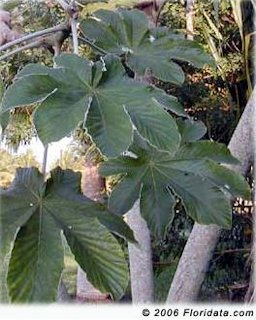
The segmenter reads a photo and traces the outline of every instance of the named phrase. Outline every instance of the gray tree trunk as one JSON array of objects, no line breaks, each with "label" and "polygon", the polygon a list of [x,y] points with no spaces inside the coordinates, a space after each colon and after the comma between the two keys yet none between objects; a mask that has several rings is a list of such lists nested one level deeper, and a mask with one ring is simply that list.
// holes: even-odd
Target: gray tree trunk
[{"label": "gray tree trunk", "polygon": [[70,301],[72,300],[69,294],[65,285],[61,279],[61,281],[59,285],[57,298],[57,302],[62,303],[72,302]]},{"label": "gray tree trunk", "polygon": [[189,40],[193,40],[194,38],[193,18],[194,13],[193,12],[194,0],[187,0],[186,7],[186,27],[187,39]]},{"label": "gray tree trunk", "polygon": [[149,27],[153,28],[157,26],[160,14],[167,0],[139,0],[137,4],[134,5],[134,8],[138,9],[144,12],[146,15],[148,19]]},{"label": "gray tree trunk", "polygon": [[[213,251],[219,238],[221,228],[215,225],[205,226],[196,223],[186,244],[169,291],[167,299],[167,303],[180,302],[190,302],[196,300],[202,283],[204,279]],[[228,146],[231,152],[236,158],[240,160],[240,164],[235,166],[228,166],[233,170],[242,174],[245,174],[252,160],[254,146],[253,145],[255,133],[253,121],[255,114],[254,110],[256,99],[256,88],[255,88],[247,104]]]},{"label": "gray tree trunk", "polygon": [[134,304],[154,302],[153,272],[152,259],[151,246],[150,233],[145,220],[141,217],[140,212],[140,208],[139,201],[136,201],[133,207],[127,214],[127,222],[130,227],[133,231],[136,239],[140,245],[136,245],[129,243],[128,246],[130,266],[131,285],[132,295],[132,301]]}]

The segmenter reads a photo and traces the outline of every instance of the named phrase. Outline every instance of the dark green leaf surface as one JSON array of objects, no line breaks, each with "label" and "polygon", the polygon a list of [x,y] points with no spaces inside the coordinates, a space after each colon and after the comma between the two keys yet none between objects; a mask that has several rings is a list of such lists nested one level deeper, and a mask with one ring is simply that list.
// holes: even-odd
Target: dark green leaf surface
[{"label": "dark green leaf surface", "polygon": [[143,12],[136,10],[120,10],[116,12],[105,10],[99,10],[94,12],[93,16],[82,21],[80,27],[85,36],[95,42],[95,44],[110,53],[125,56],[126,64],[135,72],[139,75],[143,76],[148,69],[156,78],[179,85],[183,83],[184,79],[184,73],[178,64],[171,60],[172,59],[189,62],[198,68],[210,62],[210,58],[197,43],[185,39],[181,36],[174,36],[168,29],[164,28],[150,30],[148,26],[148,20],[146,16]]},{"label": "dark green leaf surface", "polygon": [[2,129],[2,133],[5,130],[9,122],[10,115],[8,111],[6,112],[1,112],[1,107],[0,110],[0,125]]},{"label": "dark green leaf surface", "polygon": [[191,142],[199,140],[206,134],[207,130],[207,129],[203,122],[201,121],[195,121],[192,119],[177,119],[177,124],[181,135],[182,143],[185,142]]},{"label": "dark green leaf surface", "polygon": [[156,104],[152,101],[145,101],[143,105],[139,108],[131,104],[132,105],[127,106],[127,111],[130,116],[133,123],[142,136],[146,138],[151,143],[161,149],[169,150],[171,152],[176,151],[180,143],[180,136],[178,132],[178,128],[175,121],[172,117],[167,115],[166,111],[160,106]]},{"label": "dark green leaf surface", "polygon": [[178,147],[180,140],[180,135],[175,122],[172,118],[164,109],[169,109],[178,114],[185,115],[184,111],[175,98],[168,96],[162,91],[153,87],[136,82],[125,75],[125,71],[119,59],[113,56],[105,56],[105,62],[98,62],[93,64],[88,60],[74,55],[63,54],[56,58],[56,68],[49,68],[41,65],[29,64],[17,76],[16,80],[8,89],[3,100],[3,112],[15,107],[35,103],[40,103],[34,115],[34,122],[40,139],[46,144],[59,139],[69,134],[77,125],[79,121],[83,121],[94,141],[104,154],[111,156],[116,156],[127,149],[132,140],[133,126],[135,126],[142,136],[149,140],[152,144],[160,148],[166,148],[171,151],[175,151]]},{"label": "dark green leaf surface", "polygon": [[[103,292],[111,294],[114,299],[118,299],[124,294],[124,290],[128,284],[128,270],[124,255],[119,244],[107,228],[125,238],[126,236],[134,242],[134,238],[132,232],[121,218],[107,212],[102,205],[98,205],[80,194],[80,174],[75,173],[70,170],[63,171],[57,168],[51,174],[52,178],[48,182],[47,209],[54,217],[57,222],[64,231],[68,243],[77,261],[86,273],[89,280],[94,286]],[[58,205],[61,201],[66,210],[59,210]]]},{"label": "dark green leaf surface", "polygon": [[104,205],[95,202],[81,194],[81,173],[75,172],[71,170],[62,170],[57,168],[51,172],[51,179],[48,180],[47,185],[47,205],[57,218],[58,214],[58,202],[62,202],[68,213],[70,210],[75,212],[75,217],[77,217],[81,220],[84,218],[97,218],[99,222],[112,232],[131,242],[135,242],[132,230],[128,226],[123,220],[123,219],[109,212]]},{"label": "dark green leaf surface", "polygon": [[[9,112],[3,112],[2,107],[2,100],[5,90],[5,88],[3,80],[0,74],[0,124],[2,131],[3,132],[7,126],[9,121]],[[1,131],[0,133],[1,135]]]},{"label": "dark green leaf surface", "polygon": [[5,89],[4,82],[1,75],[0,76],[0,104],[1,106],[1,101],[4,94]]},{"label": "dark green leaf surface", "polygon": [[237,159],[232,156],[229,150],[225,145],[225,144],[214,142],[207,140],[203,140],[201,141],[200,141],[188,143],[184,146],[183,146],[178,150],[176,154],[176,158],[185,160],[186,159],[192,159],[193,157],[196,159],[202,159],[204,158],[212,160],[221,163],[234,164],[238,164],[239,162]]},{"label": "dark green leaf surface", "polygon": [[26,223],[27,221],[35,211],[37,207],[33,204],[37,204],[40,196],[40,190],[34,191],[35,180],[41,180],[36,169],[17,169],[16,176],[12,184],[8,190],[0,190],[0,271],[1,275],[0,284],[1,285],[0,290],[1,301],[4,300],[6,301],[8,296],[6,286],[6,281],[9,259],[9,253],[18,228]]},{"label": "dark green leaf surface", "polygon": [[237,163],[224,145],[206,141],[202,141],[185,144],[175,153],[171,154],[157,149],[150,145],[136,134],[134,139],[134,143],[130,148],[131,156],[124,156],[109,160],[101,166],[101,174],[105,176],[119,174],[127,174],[114,189],[110,197],[109,204],[110,210],[119,214],[123,214],[129,210],[141,194],[140,204],[142,215],[146,220],[152,232],[158,236],[163,236],[166,228],[171,222],[174,214],[175,196],[181,199],[188,215],[189,215],[199,223],[206,224],[217,224],[223,227],[230,227],[232,214],[229,195],[248,198],[251,190],[243,177],[220,165],[216,162]]},{"label": "dark green leaf surface", "polygon": [[19,231],[16,238],[9,265],[9,270],[7,279],[10,297],[13,302],[51,302],[55,300],[57,296],[57,292],[61,274],[64,266],[64,258],[63,247],[61,239],[60,230],[51,216],[46,214],[40,206],[30,219]]},{"label": "dark green leaf surface", "polygon": [[[115,299],[122,296],[127,286],[128,272],[123,253],[116,239],[111,235],[110,230],[134,242],[133,233],[121,218],[108,212],[105,207],[94,202],[81,194],[80,185],[81,175],[75,173],[70,170],[64,171],[59,168],[52,171],[50,179],[45,183],[42,175],[35,167],[27,169],[18,169],[15,180],[9,189],[1,191],[1,209],[0,216],[1,228],[0,233],[1,239],[1,264],[6,263],[6,257],[17,231],[18,231],[12,252],[9,266],[8,281],[9,292],[11,300],[15,302],[47,302],[55,300],[59,281],[63,266],[63,250],[60,233],[62,229],[67,236],[76,257],[97,288],[112,295]],[[83,261],[88,259],[95,261],[91,264]]]},{"label": "dark green leaf surface", "polygon": [[95,219],[87,219],[86,223],[79,219],[78,218],[74,219],[68,215],[59,214],[58,217],[61,221],[67,225],[70,223],[70,227],[65,228],[64,234],[76,260],[85,272],[89,281],[102,292],[108,293],[115,299],[119,299],[123,296],[128,285],[129,277],[128,267],[122,250],[118,242],[110,232]]},{"label": "dark green leaf surface", "polygon": [[0,190],[0,202],[1,206],[0,215],[0,246],[2,254],[6,254],[9,250],[10,243],[13,239],[19,226],[22,226],[36,211],[40,203],[40,198],[43,191],[42,187],[43,185],[43,178],[36,168],[26,168],[22,169],[17,169],[15,178],[8,190]]}]

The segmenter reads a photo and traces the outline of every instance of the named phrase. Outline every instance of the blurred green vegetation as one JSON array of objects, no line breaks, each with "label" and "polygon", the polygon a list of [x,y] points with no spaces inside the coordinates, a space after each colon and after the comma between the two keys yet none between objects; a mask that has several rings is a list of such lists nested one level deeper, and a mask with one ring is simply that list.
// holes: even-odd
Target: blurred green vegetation
[{"label": "blurred green vegetation", "polygon": [[0,149],[0,188],[5,188],[9,187],[11,183],[14,178],[16,170],[19,167],[29,167],[33,166],[39,168],[40,168],[40,165],[36,160],[32,150],[28,150],[26,153],[18,155],[14,155],[10,152],[6,150]]},{"label": "blurred green vegetation", "polygon": [[[195,40],[200,42],[210,54],[214,54],[216,65],[212,67],[208,66],[202,70],[197,70],[187,65],[182,64],[186,71],[187,76],[184,84],[180,87],[176,87],[166,83],[161,83],[157,84],[168,92],[176,95],[183,104],[189,114],[201,120],[207,125],[208,131],[207,139],[212,139],[221,142],[228,143],[242,113],[250,94],[253,81],[254,70],[252,61],[253,59],[253,39],[255,30],[255,26],[253,22],[253,7],[250,1],[244,1],[241,8],[243,16],[243,36],[241,37],[240,31],[241,27],[236,21],[231,1],[209,1],[203,0],[195,3],[194,14],[194,26]],[[173,1],[167,3],[164,8],[160,19],[161,24],[178,30],[185,33],[186,21],[185,1]]]}]

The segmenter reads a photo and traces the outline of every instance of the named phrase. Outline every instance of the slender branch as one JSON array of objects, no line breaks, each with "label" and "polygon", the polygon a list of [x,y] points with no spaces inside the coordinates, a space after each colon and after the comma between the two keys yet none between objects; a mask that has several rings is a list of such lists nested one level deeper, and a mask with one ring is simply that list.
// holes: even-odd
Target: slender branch
[{"label": "slender branch", "polygon": [[152,263],[154,264],[152,265],[165,266],[173,265],[174,261],[153,261]]},{"label": "slender branch", "polygon": [[102,48],[94,44],[93,42],[86,38],[82,37],[79,37],[77,38],[90,46],[99,52],[105,55],[109,53]]},{"label": "slender branch", "polygon": [[213,253],[216,255],[221,255],[233,253],[248,252],[250,252],[251,249],[247,248],[238,248],[234,249],[229,249],[221,251],[217,251]]},{"label": "slender branch", "polygon": [[39,41],[36,41],[32,42],[28,44],[21,47],[19,47],[5,54],[0,56],[0,61],[4,60],[8,58],[13,55],[25,50],[31,49],[39,47],[41,43]]},{"label": "slender branch", "polygon": [[73,53],[78,55],[78,43],[77,24],[78,12],[78,8],[74,0],[69,1],[63,0],[56,0],[56,1],[66,12],[69,15],[70,19],[70,23],[73,41]]},{"label": "slender branch", "polygon": [[165,0],[161,2],[159,7],[158,10],[157,15],[155,21],[156,27],[157,27],[161,13],[164,7],[167,2],[167,0]]},{"label": "slender branch", "polygon": [[46,169],[47,165],[48,149],[49,145],[47,144],[44,149],[43,161],[42,166],[42,173],[44,177],[45,180],[46,177],[46,172],[47,174]]},{"label": "slender branch", "polygon": [[78,55],[78,40],[77,27],[77,23],[76,19],[73,19],[72,17],[71,22],[71,27],[73,42],[73,53]]},{"label": "slender branch", "polygon": [[69,3],[67,1],[63,0],[56,0],[57,3],[66,11],[68,11],[70,7]]},{"label": "slender branch", "polygon": [[[71,24],[72,35],[74,48],[74,53],[78,53],[78,39],[82,41],[87,44],[100,53],[105,55],[109,53],[98,46],[88,39],[83,37],[78,37],[77,32],[77,26],[74,12],[70,13],[74,9],[74,5],[69,5],[66,1],[62,0],[56,0],[71,16],[70,22]],[[67,24],[62,23],[56,26],[35,32],[31,34],[26,35],[20,38],[10,42],[0,47],[0,52],[14,46],[35,38],[41,37],[41,36],[62,31],[67,29]],[[0,57],[0,61],[5,59],[21,51],[33,48],[40,46],[36,41],[32,43],[28,44],[14,50],[1,56]]]},{"label": "slender branch", "polygon": [[32,33],[17,39],[6,44],[0,47],[0,52],[9,48],[13,46],[29,40],[46,35],[48,34],[57,32],[62,31],[67,29],[67,25],[62,23],[56,26],[42,30]]}]

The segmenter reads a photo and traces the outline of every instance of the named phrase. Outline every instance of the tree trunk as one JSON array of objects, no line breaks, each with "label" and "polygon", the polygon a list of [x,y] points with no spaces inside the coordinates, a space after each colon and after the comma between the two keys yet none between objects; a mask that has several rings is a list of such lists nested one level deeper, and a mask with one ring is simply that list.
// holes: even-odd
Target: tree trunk
[{"label": "tree trunk", "polygon": [[[171,285],[167,299],[167,303],[180,302],[190,302],[196,300],[202,283],[204,279],[213,251],[219,238],[221,228],[215,225],[205,226],[195,223],[194,227],[186,244],[178,265],[173,281]],[[247,104],[228,146],[231,152],[236,158],[240,160],[240,164],[235,166],[226,166],[244,175],[247,171],[252,160],[254,136],[253,131],[254,126],[253,122],[254,116],[254,106],[256,99],[256,88],[255,88]]]},{"label": "tree trunk", "polygon": [[[254,260],[256,245],[256,236],[254,231],[253,233],[253,243],[252,243],[250,255],[249,260],[251,264],[251,273],[250,277],[249,286],[247,290],[246,294],[244,298],[245,303],[249,304],[249,303],[251,304],[256,302],[256,297],[255,282],[256,276],[255,271],[255,260]],[[255,219],[254,217],[253,230],[255,230]],[[254,190],[254,200],[256,195]]]},{"label": "tree trunk", "polygon": [[149,27],[152,28],[156,27],[158,24],[159,17],[164,5],[167,1],[165,0],[139,0],[137,4],[134,5],[134,8],[138,9],[144,12],[146,15],[148,19]]},{"label": "tree trunk", "polygon": [[64,283],[63,284],[63,280],[62,279],[59,285],[58,291],[57,302],[62,303],[64,303],[71,302],[71,298]]},{"label": "tree trunk", "polygon": [[[85,164],[85,169],[83,173],[82,182],[82,190],[85,196],[93,200],[102,202],[103,198],[103,191],[105,187],[105,182],[103,178],[98,174],[98,168],[97,164],[92,161],[87,160]],[[107,294],[104,294],[92,286],[92,284],[87,280],[86,273],[78,266],[77,277],[77,297],[78,301],[101,301],[107,299]]]},{"label": "tree trunk", "polygon": [[0,9],[0,46],[4,45],[4,44],[12,41],[20,37],[22,35],[18,33],[19,32],[13,30],[11,26],[11,16],[9,12],[4,10]]},{"label": "tree trunk", "polygon": [[134,205],[132,209],[127,213],[127,222],[130,227],[133,231],[136,239],[139,245],[128,243],[129,258],[130,264],[131,287],[132,293],[132,300],[134,304],[154,302],[153,275],[153,270],[151,248],[151,244],[150,233],[145,220],[141,217],[140,212],[140,205],[138,200]]},{"label": "tree trunk", "polygon": [[186,7],[186,27],[187,39],[189,40],[193,40],[194,38],[193,18],[193,10],[194,0],[187,0]]},{"label": "tree trunk", "polygon": [[[139,246],[134,245],[129,243],[128,246],[130,269],[131,286],[132,294],[132,302],[135,304],[147,303],[154,302],[154,287],[152,256],[150,233],[147,225],[145,221],[141,216],[140,211],[140,201],[138,200],[134,205],[132,209],[127,213],[127,222],[131,229],[133,230],[135,237],[139,244]],[[152,83],[152,77],[151,73],[146,71],[144,76],[138,76],[138,74],[135,74],[134,79],[139,82],[147,83],[148,84]],[[149,21],[149,26],[151,26],[151,21],[148,15]]]}]

